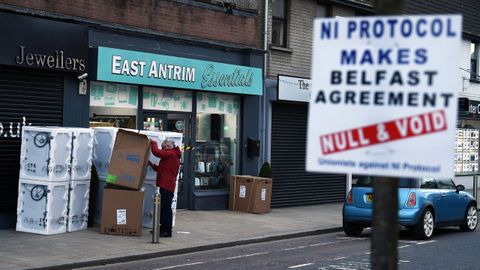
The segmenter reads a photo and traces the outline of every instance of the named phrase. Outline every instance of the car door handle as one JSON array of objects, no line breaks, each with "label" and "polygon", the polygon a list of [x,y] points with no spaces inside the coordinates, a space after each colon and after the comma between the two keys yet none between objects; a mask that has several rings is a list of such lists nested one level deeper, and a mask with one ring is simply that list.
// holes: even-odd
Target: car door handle
[{"label": "car door handle", "polygon": [[443,197],[447,197],[446,193],[442,193],[441,196]]}]

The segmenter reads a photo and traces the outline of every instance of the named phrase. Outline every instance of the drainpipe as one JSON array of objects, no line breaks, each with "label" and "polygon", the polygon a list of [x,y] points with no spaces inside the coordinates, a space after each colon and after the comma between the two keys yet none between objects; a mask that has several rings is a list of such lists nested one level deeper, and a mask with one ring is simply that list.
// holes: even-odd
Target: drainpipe
[{"label": "drainpipe", "polygon": [[265,0],[264,7],[264,44],[263,48],[265,52],[264,59],[264,81],[263,88],[264,92],[263,95],[262,114],[263,134],[262,151],[262,165],[267,159],[267,120],[266,122],[267,116],[267,109],[266,107],[268,104],[266,87],[267,71],[268,38],[268,24],[269,4],[269,0]]},{"label": "drainpipe", "polygon": [[[265,5],[264,3],[265,8],[264,15],[264,50],[267,51],[268,41],[267,43],[268,35],[268,20],[269,6],[268,4],[269,0],[265,0]],[[265,57],[264,67],[264,71],[265,77],[267,74],[267,69],[266,71],[267,64],[266,63],[267,58],[267,54],[265,54],[264,59]]]}]

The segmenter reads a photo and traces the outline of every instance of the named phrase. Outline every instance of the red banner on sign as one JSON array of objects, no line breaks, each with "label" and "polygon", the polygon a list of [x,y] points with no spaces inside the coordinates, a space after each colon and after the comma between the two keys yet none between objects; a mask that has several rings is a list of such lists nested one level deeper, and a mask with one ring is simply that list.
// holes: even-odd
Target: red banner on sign
[{"label": "red banner on sign", "polygon": [[360,148],[388,142],[420,136],[447,130],[447,122],[446,115],[444,110],[430,112],[411,116],[358,128],[322,135],[319,137],[322,153],[326,155]]}]

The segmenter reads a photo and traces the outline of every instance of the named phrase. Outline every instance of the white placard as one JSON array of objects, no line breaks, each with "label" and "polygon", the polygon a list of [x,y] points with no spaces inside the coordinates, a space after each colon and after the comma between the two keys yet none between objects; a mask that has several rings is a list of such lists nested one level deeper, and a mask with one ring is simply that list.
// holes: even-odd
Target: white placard
[{"label": "white placard", "polygon": [[126,209],[117,209],[117,225],[126,225],[127,223],[127,216]]},{"label": "white placard", "polygon": [[246,196],[246,186],[242,185],[240,185],[239,190],[239,197],[241,198],[245,198]]},{"label": "white placard", "polygon": [[262,188],[261,191],[261,201],[265,201],[266,199],[266,188]]},{"label": "white placard", "polygon": [[310,98],[310,87],[313,82],[309,79],[292,77],[282,76],[278,76],[278,100],[292,101],[305,102],[309,102]]},{"label": "white placard", "polygon": [[462,30],[462,17],[457,15],[367,17],[332,19],[316,19],[314,25],[314,48],[312,62],[312,92],[309,109],[307,153],[307,171],[317,171],[391,176],[432,177],[454,177],[454,155],[457,106],[457,92],[461,87],[459,65]]}]

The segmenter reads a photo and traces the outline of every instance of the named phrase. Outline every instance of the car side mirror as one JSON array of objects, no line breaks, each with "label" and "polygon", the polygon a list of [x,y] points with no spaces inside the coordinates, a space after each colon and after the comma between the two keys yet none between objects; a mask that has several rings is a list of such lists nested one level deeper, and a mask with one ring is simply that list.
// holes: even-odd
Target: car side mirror
[{"label": "car side mirror", "polygon": [[461,185],[457,185],[456,188],[457,192],[464,191],[465,190],[465,186]]}]

